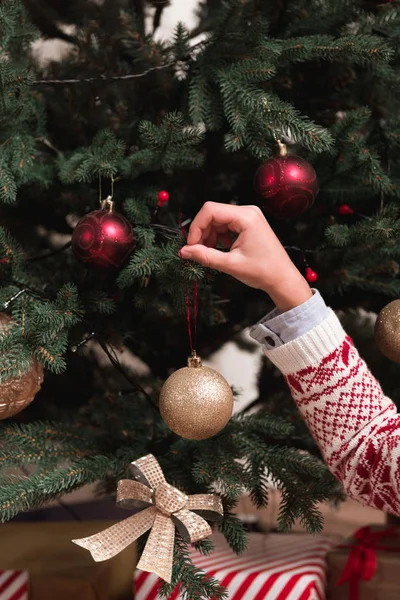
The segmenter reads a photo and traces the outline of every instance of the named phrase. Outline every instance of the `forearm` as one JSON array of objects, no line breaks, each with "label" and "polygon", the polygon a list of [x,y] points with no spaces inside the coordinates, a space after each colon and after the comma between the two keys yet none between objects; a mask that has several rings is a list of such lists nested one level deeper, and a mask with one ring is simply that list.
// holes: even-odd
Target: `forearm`
[{"label": "forearm", "polygon": [[322,453],[330,469],[343,484],[348,494],[354,498],[368,504],[400,515],[400,470],[397,465],[400,460],[400,418],[392,401],[384,396],[379,384],[370,372],[332,311],[327,308],[327,316],[321,323],[299,337],[274,349],[267,345],[266,354],[285,376],[293,397]]},{"label": "forearm", "polygon": [[304,303],[311,298],[312,292],[309,285],[299,272],[294,266],[281,276],[285,279],[279,281],[279,286],[272,287],[268,287],[265,290],[271,298],[277,308],[282,312],[288,311]]}]

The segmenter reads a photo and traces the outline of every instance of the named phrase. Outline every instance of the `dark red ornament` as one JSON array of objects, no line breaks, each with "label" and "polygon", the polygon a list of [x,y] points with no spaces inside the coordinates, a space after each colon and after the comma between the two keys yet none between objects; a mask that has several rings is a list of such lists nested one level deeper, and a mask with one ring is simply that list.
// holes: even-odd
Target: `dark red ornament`
[{"label": "dark red ornament", "polygon": [[306,270],[305,275],[306,273],[306,279],[309,283],[313,283],[317,281],[318,279],[318,275],[314,270],[309,267],[307,267]]},{"label": "dark red ornament", "polygon": [[338,208],[338,213],[343,216],[348,215],[354,214],[354,210],[347,204],[341,204]]},{"label": "dark red ornament", "polygon": [[291,218],[296,217],[308,210],[313,204],[319,188],[316,172],[310,163],[297,155],[288,155],[286,145],[279,143],[279,156],[270,159],[257,170],[255,177],[255,185],[257,193],[263,200],[263,209],[279,218]]},{"label": "dark red ornament", "polygon": [[128,220],[120,214],[114,211],[113,201],[109,198],[102,203],[102,209],[90,213],[82,218],[78,223],[73,233],[71,242],[74,253],[81,262],[99,269],[106,270],[116,269],[121,267],[135,247],[136,243],[134,231]]},{"label": "dark red ornament", "polygon": [[161,190],[158,194],[158,201],[157,206],[160,207],[161,207],[168,202],[169,198],[169,194],[167,191],[163,190]]}]

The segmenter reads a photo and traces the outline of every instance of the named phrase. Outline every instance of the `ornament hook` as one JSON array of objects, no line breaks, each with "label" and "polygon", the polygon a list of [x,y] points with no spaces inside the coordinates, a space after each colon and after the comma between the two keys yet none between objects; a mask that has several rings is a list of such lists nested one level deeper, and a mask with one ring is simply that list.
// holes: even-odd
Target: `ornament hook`
[{"label": "ornament hook", "polygon": [[201,358],[197,356],[196,350],[193,349],[191,352],[191,356],[189,357],[188,358],[187,362],[187,366],[193,368],[198,368],[202,366]]},{"label": "ornament hook", "polygon": [[277,140],[278,149],[279,153],[280,156],[283,157],[288,155],[288,150],[286,144],[284,144],[281,140]]},{"label": "ornament hook", "polygon": [[101,209],[104,210],[108,210],[108,212],[114,212],[115,204],[113,200],[111,195],[108,196],[108,197],[101,202]]}]

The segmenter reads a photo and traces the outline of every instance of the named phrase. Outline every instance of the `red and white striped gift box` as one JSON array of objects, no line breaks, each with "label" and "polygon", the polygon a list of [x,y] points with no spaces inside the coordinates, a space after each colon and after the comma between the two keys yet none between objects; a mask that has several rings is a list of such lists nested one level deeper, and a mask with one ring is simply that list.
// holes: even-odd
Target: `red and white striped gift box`
[{"label": "red and white striped gift box", "polygon": [[28,590],[29,582],[29,574],[25,571],[7,570],[5,571],[0,571],[0,600],[28,600],[29,588]]},{"label": "red and white striped gift box", "polygon": [[[251,534],[248,550],[241,556],[234,555],[222,537],[218,536],[213,537],[217,549],[210,557],[204,557],[193,549],[192,560],[196,565],[221,582],[228,590],[230,600],[324,600],[326,580],[326,553],[334,545],[334,541],[326,537],[301,534]],[[153,574],[137,571],[135,575],[135,600],[158,600],[159,579]],[[177,600],[181,597],[177,588],[170,596],[169,600]]]}]

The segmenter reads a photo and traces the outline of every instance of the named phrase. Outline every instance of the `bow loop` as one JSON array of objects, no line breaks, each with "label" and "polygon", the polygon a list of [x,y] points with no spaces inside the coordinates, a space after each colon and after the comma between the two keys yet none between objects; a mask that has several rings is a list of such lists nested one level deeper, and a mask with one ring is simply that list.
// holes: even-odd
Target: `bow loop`
[{"label": "bow loop", "polygon": [[153,455],[147,455],[131,463],[130,470],[137,481],[146,485],[154,490],[160,485],[165,482],[165,478],[159,463]]},{"label": "bow loop", "polygon": [[160,466],[154,456],[149,455],[131,463],[131,469],[137,481],[121,480],[118,484],[117,505],[140,512],[93,536],[72,541],[78,545],[89,550],[96,561],[103,561],[116,555],[150,529],[150,535],[138,565],[140,569],[156,573],[167,582],[171,581],[172,572],[175,525],[188,543],[193,543],[205,538],[211,533],[211,526],[203,519],[216,520],[223,515],[222,503],[219,497],[213,494],[201,494],[188,496],[166,482]]},{"label": "bow loop", "polygon": [[217,494],[197,494],[195,495],[189,495],[186,508],[197,513],[204,518],[210,521],[219,520],[223,513],[223,507],[221,499]]},{"label": "bow loop", "polygon": [[187,503],[188,497],[183,493],[169,484],[163,483],[156,488],[154,495],[155,506],[165,515],[169,516],[185,507]]},{"label": "bow loop", "polygon": [[117,505],[123,508],[135,510],[139,510],[153,504],[152,495],[153,497],[152,491],[149,487],[136,481],[128,480],[119,480],[117,488]]},{"label": "bow loop", "polygon": [[207,522],[199,515],[187,509],[183,509],[173,515],[176,526],[179,532],[187,543],[194,543],[208,537],[212,532],[211,528]]}]

